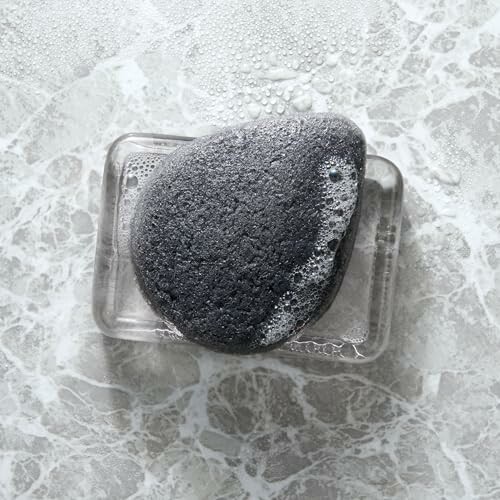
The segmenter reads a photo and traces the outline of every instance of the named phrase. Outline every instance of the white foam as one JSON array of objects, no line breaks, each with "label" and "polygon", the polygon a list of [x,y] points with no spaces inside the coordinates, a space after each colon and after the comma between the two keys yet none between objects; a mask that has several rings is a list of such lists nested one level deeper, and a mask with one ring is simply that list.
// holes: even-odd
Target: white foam
[{"label": "white foam", "polygon": [[[297,322],[306,320],[310,315],[320,304],[320,291],[330,278],[334,269],[336,251],[336,247],[344,236],[347,230],[356,206],[357,194],[357,172],[354,164],[332,157],[318,167],[320,171],[323,183],[324,195],[318,204],[321,215],[321,222],[316,247],[316,255],[311,256],[306,263],[293,270],[292,276],[300,275],[302,279],[292,281],[292,289],[284,294],[275,308],[275,312],[267,325],[260,345],[271,345],[288,336],[290,331],[296,328]],[[338,175],[338,179],[334,181],[329,177],[333,169]],[[332,249],[332,242],[337,243]],[[311,294],[311,289],[318,291]]]},{"label": "white foam", "polygon": [[125,161],[123,174],[121,180],[119,214],[121,225],[118,229],[117,234],[117,241],[120,252],[124,254],[128,253],[131,219],[140,193],[155,168],[164,162],[164,155],[149,153],[140,153],[130,155]]}]

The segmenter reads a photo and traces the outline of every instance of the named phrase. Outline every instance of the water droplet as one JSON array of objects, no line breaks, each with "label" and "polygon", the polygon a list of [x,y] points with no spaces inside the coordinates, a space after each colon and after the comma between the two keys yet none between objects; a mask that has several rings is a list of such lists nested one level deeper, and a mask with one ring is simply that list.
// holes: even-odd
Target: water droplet
[{"label": "water droplet", "polygon": [[261,112],[261,108],[258,104],[254,103],[251,103],[247,108],[249,116],[253,119],[254,119],[258,118]]},{"label": "water droplet", "polygon": [[126,187],[132,189],[138,186],[138,180],[136,176],[134,175],[128,175],[127,178],[126,183]]},{"label": "water droplet", "polygon": [[312,105],[312,100],[310,95],[308,94],[304,94],[295,98],[292,102],[293,105],[297,110],[302,112],[306,111],[310,109]]},{"label": "water droplet", "polygon": [[332,182],[337,182],[341,180],[341,175],[339,171],[335,169],[331,169],[329,173],[329,177]]}]

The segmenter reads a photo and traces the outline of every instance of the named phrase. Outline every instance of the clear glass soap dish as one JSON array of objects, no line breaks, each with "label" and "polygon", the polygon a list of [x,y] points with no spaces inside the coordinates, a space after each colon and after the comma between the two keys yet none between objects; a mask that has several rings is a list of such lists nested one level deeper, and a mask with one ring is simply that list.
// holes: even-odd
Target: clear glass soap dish
[{"label": "clear glass soap dish", "polygon": [[[365,362],[373,360],[384,350],[389,338],[402,212],[403,181],[398,168],[388,160],[378,156],[368,155],[359,230],[351,260],[339,292],[329,310],[315,323],[305,329],[302,334],[266,355],[288,354],[349,362]],[[177,330],[160,319],[145,302],[136,283],[128,246],[130,216],[136,195],[152,170],[174,149],[192,138],[167,135],[141,134],[130,134],[121,137],[110,146],[105,165],[96,252],[93,291],[93,313],[97,324],[105,334],[114,338],[161,343],[190,343]]]}]

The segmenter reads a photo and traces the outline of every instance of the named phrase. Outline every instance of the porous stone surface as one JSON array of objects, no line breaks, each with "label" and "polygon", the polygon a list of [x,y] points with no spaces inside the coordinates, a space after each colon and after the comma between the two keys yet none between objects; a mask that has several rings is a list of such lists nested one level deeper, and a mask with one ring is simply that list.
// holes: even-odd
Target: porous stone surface
[{"label": "porous stone surface", "polygon": [[358,222],[360,197],[364,176],[366,145],[360,129],[346,118],[332,114],[311,115],[258,121],[231,128],[180,147],[154,172],[142,191],[133,218],[131,243],[132,257],[140,287],[151,306],[189,338],[211,348],[228,352],[249,353],[276,347],[297,332],[331,302],[341,283],[351,252]]}]

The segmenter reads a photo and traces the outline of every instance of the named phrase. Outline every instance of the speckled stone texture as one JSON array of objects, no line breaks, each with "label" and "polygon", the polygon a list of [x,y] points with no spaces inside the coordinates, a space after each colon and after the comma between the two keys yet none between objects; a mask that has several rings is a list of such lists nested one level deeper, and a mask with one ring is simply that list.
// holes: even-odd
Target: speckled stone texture
[{"label": "speckled stone texture", "polygon": [[154,173],[142,191],[133,217],[131,243],[132,257],[138,282],[147,300],[158,314],[175,325],[185,336],[198,343],[219,351],[248,354],[275,348],[297,333],[331,303],[340,285],[351,254],[359,218],[359,205],[364,176],[366,145],[361,131],[347,119],[333,114],[310,114],[274,120],[262,120],[231,128],[180,147]]},{"label": "speckled stone texture", "polygon": [[[500,137],[498,68],[500,64],[499,9],[498,0],[319,2],[300,1],[236,2],[148,1],[54,2],[2,2],[0,8],[0,441],[0,498],[217,499],[496,499],[500,494],[500,383],[498,373],[500,346]],[[102,171],[107,147],[126,131],[152,131],[190,135],[214,132],[212,128],[269,115],[285,115],[302,110],[334,111],[352,118],[366,134],[370,152],[385,156],[400,166],[405,178],[404,218],[391,341],[385,354],[372,364],[352,366],[276,359],[274,353],[237,358],[197,348],[171,348],[105,339],[93,323],[90,300]],[[277,51],[274,37],[284,38],[285,46]],[[315,39],[301,41],[307,32]]]}]

